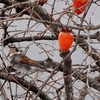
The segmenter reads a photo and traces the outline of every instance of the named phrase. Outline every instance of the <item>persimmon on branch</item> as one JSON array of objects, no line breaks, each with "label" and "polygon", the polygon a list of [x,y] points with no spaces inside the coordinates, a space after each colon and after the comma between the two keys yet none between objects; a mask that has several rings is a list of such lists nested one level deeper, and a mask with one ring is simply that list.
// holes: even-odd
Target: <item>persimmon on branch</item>
[{"label": "persimmon on branch", "polygon": [[[45,22],[45,24],[50,24],[53,22],[49,23],[46,23],[46,21],[51,21],[51,18],[49,14],[46,10],[42,9],[42,7],[36,4],[34,6],[34,10]],[[15,42],[28,41],[32,41],[32,38],[31,37],[27,37],[23,38],[24,37],[20,38],[22,37],[17,38],[13,38],[5,37],[7,38],[3,39],[4,44],[7,45],[9,43]],[[64,27],[63,26],[63,24],[56,25],[60,22],[59,21],[59,18],[58,21],[56,19],[57,24],[55,25],[56,24],[52,24],[51,26],[52,30],[58,34],[59,32],[58,28]],[[86,41],[84,41],[81,39],[77,40],[80,41],[77,43],[82,44],[84,44],[84,46],[82,45],[78,45],[81,47],[87,52],[88,50]],[[41,37],[43,38],[37,37],[34,36],[34,40],[44,39],[45,40],[52,40],[52,38],[53,37],[46,36],[44,37],[45,36]],[[100,40],[99,36],[100,38],[100,33],[97,32],[96,34],[92,35],[90,35],[91,40],[92,39],[96,39],[95,38],[98,40]],[[27,5],[26,3],[26,6],[21,5],[20,7],[20,5],[18,6],[17,4],[17,8],[15,6],[15,10],[16,9],[20,9],[21,6],[21,11],[20,12],[25,9],[27,9],[25,8],[31,6],[31,4],[29,5],[30,4]],[[3,3],[8,6],[12,5],[13,4],[9,1],[4,0],[0,2]],[[88,25],[87,28],[91,30],[92,29],[98,29],[99,28],[99,24],[98,26],[92,26],[90,29]],[[91,56],[95,59],[93,60],[99,60],[98,56],[97,58],[96,55]],[[25,10],[29,13],[30,16],[31,13],[31,9],[27,10],[29,11]],[[80,35],[80,37],[87,38],[86,36],[82,35]],[[34,16],[34,14],[32,14],[32,16],[37,18],[40,19],[38,17]],[[57,38],[55,35],[53,38],[56,39],[57,39]],[[29,1],[27,0],[22,0],[25,1]],[[54,20],[54,19],[52,21],[56,22]],[[97,50],[92,49],[95,51]],[[98,65],[100,66],[99,62]],[[24,12],[23,13],[24,15]],[[97,53],[98,55],[98,52]]]},{"label": "persimmon on branch", "polygon": [[[44,20],[41,20],[38,18],[33,14],[34,17],[36,17],[36,18],[32,18],[33,20],[46,24],[51,25],[51,27],[55,33],[56,31],[57,35],[59,32],[58,28],[64,28],[62,27],[68,28],[80,30],[89,29],[87,30],[92,30],[99,29],[100,28],[99,24],[98,26],[91,26],[93,27],[89,26],[85,26],[79,27],[80,26],[76,27],[71,26],[67,25],[64,25],[60,23],[59,22],[59,18],[58,21],[55,23],[54,18],[53,20],[54,22],[51,22],[51,17],[48,15],[50,14],[45,11],[47,10],[42,9],[42,7],[36,4],[34,6],[34,11]],[[15,5],[15,9],[20,9],[21,7],[22,10],[20,12],[26,8],[27,7],[32,6],[28,4],[26,4],[26,6],[21,5],[23,6],[18,5],[20,6],[17,5],[17,8]],[[6,4],[6,1],[7,0],[4,0],[3,3],[5,3],[6,5],[11,4],[11,3],[12,2]],[[8,21],[11,19],[9,18],[6,20],[7,19],[3,20],[2,21],[2,22],[5,21],[9,20]],[[32,9],[27,10],[29,11],[25,10],[29,13],[32,12],[30,10]],[[21,0],[24,1],[29,1],[27,0]],[[17,13],[15,17],[18,15]],[[17,4],[19,2],[18,0]],[[15,20],[13,19],[12,19],[10,20]],[[22,3],[23,5],[23,2]],[[24,12],[23,13],[24,15]]]}]

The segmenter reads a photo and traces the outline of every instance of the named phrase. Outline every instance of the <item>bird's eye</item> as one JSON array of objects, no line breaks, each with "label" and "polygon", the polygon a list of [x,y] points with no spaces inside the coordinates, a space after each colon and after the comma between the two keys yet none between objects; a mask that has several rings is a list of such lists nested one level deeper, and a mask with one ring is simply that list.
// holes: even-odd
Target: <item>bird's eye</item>
[{"label": "bird's eye", "polygon": [[20,50],[17,48],[15,48],[15,51],[18,52]]}]

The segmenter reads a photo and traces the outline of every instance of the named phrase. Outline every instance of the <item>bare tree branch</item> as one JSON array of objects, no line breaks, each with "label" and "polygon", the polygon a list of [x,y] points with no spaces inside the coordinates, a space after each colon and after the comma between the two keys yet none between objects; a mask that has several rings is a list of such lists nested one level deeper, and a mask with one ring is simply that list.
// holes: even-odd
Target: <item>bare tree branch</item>
[{"label": "bare tree branch", "polygon": [[[8,76],[6,73],[2,72],[0,72],[0,79],[6,80],[4,79],[8,80],[7,81],[16,83],[20,85],[20,84],[27,89],[29,88],[27,87],[30,87],[29,90],[35,93],[36,95],[39,90],[39,88],[34,84],[32,84],[26,80],[15,76],[11,75]],[[46,95],[48,94],[45,94],[42,90],[39,96],[42,100],[53,100],[51,98]],[[13,78],[12,79],[12,77],[13,77]]]},{"label": "bare tree branch", "polygon": [[[73,97],[73,87],[72,80],[71,76],[69,77],[64,78],[65,94],[65,100],[74,100]],[[63,72],[63,76],[67,76],[71,74],[72,73],[71,62],[72,64],[71,59],[71,58],[70,55],[68,59],[64,61]],[[66,58],[64,57],[70,52],[68,51],[66,52],[61,52],[60,55],[62,58]]]}]

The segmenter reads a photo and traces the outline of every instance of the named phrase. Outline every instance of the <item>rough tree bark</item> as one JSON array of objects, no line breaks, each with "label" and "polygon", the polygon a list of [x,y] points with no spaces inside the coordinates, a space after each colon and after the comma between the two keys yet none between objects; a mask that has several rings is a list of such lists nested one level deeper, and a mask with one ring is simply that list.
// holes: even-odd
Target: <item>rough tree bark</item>
[{"label": "rough tree bark", "polygon": [[[72,73],[72,66],[71,68],[72,64],[71,66],[72,63],[70,55],[67,59],[68,60],[64,60],[63,64],[62,68],[63,66],[63,77],[65,77],[64,79],[65,95],[65,100],[73,100],[73,90],[72,77],[71,79],[72,75],[71,77],[70,74]],[[68,55],[70,51],[65,51],[67,52],[60,52],[60,56],[63,58],[67,57],[65,56]],[[70,76],[69,77],[66,77],[67,76],[69,75]]]}]

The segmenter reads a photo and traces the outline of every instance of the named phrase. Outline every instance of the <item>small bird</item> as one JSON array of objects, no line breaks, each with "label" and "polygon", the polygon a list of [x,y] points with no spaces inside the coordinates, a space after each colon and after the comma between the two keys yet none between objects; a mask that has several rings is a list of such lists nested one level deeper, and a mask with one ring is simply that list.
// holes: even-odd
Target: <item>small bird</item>
[{"label": "small bird", "polygon": [[49,69],[48,71],[47,68],[35,61],[26,56],[19,51],[18,48],[17,48],[13,46],[11,46],[9,52],[9,54],[10,62],[13,68],[18,71],[22,73],[34,73],[38,71],[42,71],[41,72],[45,71],[50,73]]}]

